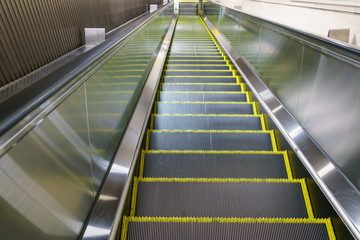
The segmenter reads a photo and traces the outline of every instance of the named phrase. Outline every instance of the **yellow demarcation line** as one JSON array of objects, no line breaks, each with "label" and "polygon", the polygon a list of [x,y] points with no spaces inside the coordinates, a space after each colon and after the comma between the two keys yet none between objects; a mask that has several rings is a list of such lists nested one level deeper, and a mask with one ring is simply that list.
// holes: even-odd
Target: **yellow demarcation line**
[{"label": "yellow demarcation line", "polygon": [[147,153],[160,154],[240,154],[238,155],[245,154],[260,154],[265,155],[272,154],[283,155],[285,164],[286,171],[288,176],[288,179],[293,179],[290,165],[287,151],[276,151],[278,152],[270,151],[216,151],[212,150],[208,151],[204,151],[198,150],[199,151],[189,150],[142,150],[140,162],[139,178],[143,177],[145,161],[145,154]]},{"label": "yellow demarcation line", "polygon": [[285,165],[287,173],[289,179],[293,179],[293,176],[290,163],[288,151],[284,151],[284,155],[283,153]]},{"label": "yellow demarcation line", "polygon": [[307,207],[308,214],[309,218],[314,218],[314,216],[311,204],[310,197],[308,192],[307,185],[305,179],[298,179],[301,181],[301,185],[304,197],[306,207]]},{"label": "yellow demarcation line", "polygon": [[235,91],[225,91],[227,92],[221,91],[158,91],[159,96],[161,92],[164,93],[168,93],[172,94],[177,93],[184,93],[205,94],[247,94],[247,92]]},{"label": "yellow demarcation line", "polygon": [[[167,75],[163,77],[170,78],[179,78],[177,77],[186,78],[228,78],[232,79],[237,76],[217,76],[219,75],[211,76],[202,76],[192,75],[194,76],[189,75],[185,76],[181,75],[171,75],[169,76]],[[229,84],[233,84],[231,83],[212,83],[210,84],[224,85]],[[189,83],[191,84],[196,84],[201,85],[206,83]],[[188,83],[175,83],[177,84],[188,84]],[[234,85],[239,85],[238,83],[234,83]],[[174,83],[169,83],[170,84],[176,84]],[[167,83],[165,83],[165,84],[169,84]],[[171,69],[170,71],[172,71]]]},{"label": "yellow demarcation line", "polygon": [[[176,117],[254,117],[261,118],[263,115],[244,114],[153,114],[153,116],[157,116]],[[264,129],[262,130],[266,130],[268,129]]]},{"label": "yellow demarcation line", "polygon": [[[229,70],[213,70],[207,69],[203,70],[193,69],[187,69],[189,70],[183,69],[180,70],[174,69],[175,70],[171,69],[169,70],[165,70],[165,74],[167,72],[232,72]],[[213,77],[211,76],[203,76],[206,77]]]},{"label": "yellow demarcation line", "polygon": [[[273,148],[273,149],[275,152],[278,151],[278,148],[276,139],[275,132],[274,130],[270,130],[271,140]],[[264,130],[267,131],[269,130]]]},{"label": "yellow demarcation line", "polygon": [[260,114],[262,115],[257,115],[255,116],[260,116],[261,123],[262,129],[263,130],[268,130],[268,129],[265,122],[265,118],[264,114]]},{"label": "yellow demarcation line", "polygon": [[[155,133],[266,133],[270,134],[274,131],[272,130],[159,130],[149,129],[149,132],[152,133],[152,132]],[[278,152],[276,151],[274,150],[274,152]]]},{"label": "yellow demarcation line", "polygon": [[[213,67],[222,66],[222,67],[226,66],[226,67],[229,65],[225,64],[222,65],[218,64],[198,64],[194,65],[190,64],[168,64],[165,66],[180,66],[189,67],[200,66]],[[191,70],[190,68],[189,70]]]},{"label": "yellow demarcation line", "polygon": [[133,182],[133,189],[131,201],[130,212],[130,216],[135,216],[136,207],[136,203],[138,188],[138,178],[136,177],[134,177]]},{"label": "yellow demarcation line", "polygon": [[123,226],[121,234],[121,240],[126,240],[127,236],[128,222],[141,222],[145,223],[147,222],[170,223],[256,223],[279,224],[325,224],[328,231],[329,240],[336,240],[333,228],[332,229],[331,219],[329,218],[324,219],[324,218],[309,219],[303,218],[212,218],[206,217],[202,218],[192,217],[139,217],[132,216],[128,217],[124,216],[123,219]]},{"label": "yellow demarcation line", "polygon": [[226,102],[214,101],[216,102],[208,101],[209,102],[201,101],[184,101],[180,102],[170,101],[159,101],[161,102],[156,102],[157,105],[157,103],[170,104],[238,104],[242,105],[247,104],[245,105],[254,104],[254,102]]}]

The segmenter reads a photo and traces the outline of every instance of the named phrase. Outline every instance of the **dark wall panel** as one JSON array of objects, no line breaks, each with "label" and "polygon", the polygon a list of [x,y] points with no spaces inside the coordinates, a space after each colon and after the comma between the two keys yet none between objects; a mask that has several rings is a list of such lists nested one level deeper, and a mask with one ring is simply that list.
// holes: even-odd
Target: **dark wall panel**
[{"label": "dark wall panel", "polygon": [[98,27],[105,28],[107,32],[143,13],[148,11],[150,2],[160,4],[162,0],[0,0],[0,87],[6,85],[69,52],[84,44],[84,27]]}]

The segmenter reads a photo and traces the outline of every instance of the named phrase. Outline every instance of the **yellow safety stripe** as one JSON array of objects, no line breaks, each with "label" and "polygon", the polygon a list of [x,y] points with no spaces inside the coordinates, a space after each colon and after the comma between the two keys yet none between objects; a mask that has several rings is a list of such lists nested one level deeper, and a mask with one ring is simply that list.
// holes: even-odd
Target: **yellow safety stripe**
[{"label": "yellow safety stripe", "polygon": [[316,218],[311,219],[299,218],[210,218],[206,217],[200,218],[190,217],[186,218],[182,217],[138,217],[132,216],[128,217],[124,216],[123,220],[121,236],[121,240],[127,240],[127,228],[129,222],[147,222],[182,223],[244,223],[260,223],[279,224],[283,223],[292,224],[324,224],[326,225],[329,237],[329,240],[334,240],[336,239],[335,235],[330,218],[323,219],[323,218]]},{"label": "yellow safety stripe", "polygon": [[266,125],[265,122],[265,118],[264,114],[262,114],[257,116],[260,116],[261,125],[263,130],[268,130]]},{"label": "yellow safety stripe", "polygon": [[125,221],[130,222],[180,222],[187,223],[185,222],[202,223],[211,223],[215,222],[224,223],[284,223],[305,224],[331,224],[331,218],[316,218],[312,219],[304,218],[220,218],[216,217],[212,218],[208,217],[138,217],[132,216],[134,217],[126,217]]},{"label": "yellow safety stripe", "polygon": [[172,94],[177,93],[192,93],[197,94],[195,93],[202,94],[245,94],[248,92],[234,91],[229,91],[225,92],[221,91],[160,91],[157,93],[168,93]]},{"label": "yellow safety stripe", "polygon": [[[186,78],[231,78],[231,79],[235,77],[237,76],[235,76],[203,76],[198,76],[194,75],[194,76],[189,75],[185,76],[181,75],[171,75],[169,76],[167,75],[163,77],[170,78],[179,78],[177,77]],[[225,85],[229,84],[240,85],[237,83],[210,83],[212,84]],[[178,84],[189,84],[187,83],[175,83]],[[166,84],[174,84],[172,83],[163,83]],[[196,83],[199,84],[206,84],[204,83]],[[195,83],[189,83],[192,84],[197,84]]]},{"label": "yellow safety stripe", "polygon": [[271,140],[273,148],[274,151],[278,151],[277,141],[276,140],[275,131],[273,130],[270,131],[271,136]]},{"label": "yellow safety stripe", "polygon": [[138,188],[138,178],[136,177],[134,177],[133,182],[133,189],[131,201],[130,212],[130,216],[135,216],[136,207],[136,203]]},{"label": "yellow safety stripe", "polygon": [[[152,129],[151,128],[150,133],[154,132],[152,133],[268,133],[270,134],[274,131],[272,130],[160,130]],[[278,151],[273,151],[276,152]]]},{"label": "yellow safety stripe", "polygon": [[285,151],[283,155],[284,155],[284,160],[287,173],[289,179],[293,179],[293,176],[292,172],[289,158],[289,154],[288,151]]},{"label": "yellow safety stripe", "polygon": [[[203,70],[199,69],[201,70],[195,69],[179,69],[181,70],[173,69],[175,70],[171,69],[169,70],[165,70],[164,69],[165,73],[170,72],[230,72],[230,70],[211,70],[207,69]],[[211,76],[203,76],[206,77],[213,77]]]},{"label": "yellow safety stripe", "polygon": [[[172,116],[177,117],[254,117],[261,118],[263,115],[244,114],[153,114],[153,116],[157,116],[172,117]],[[266,130],[268,129],[264,129],[262,130]]]},{"label": "yellow safety stripe", "polygon": [[314,216],[311,204],[310,197],[308,192],[307,185],[305,179],[298,179],[301,181],[301,185],[304,197],[305,203],[307,210],[309,218],[314,218]]},{"label": "yellow safety stripe", "polygon": [[192,183],[198,182],[201,183],[248,183],[246,182],[255,183],[298,183],[302,185],[303,185],[305,180],[303,179],[292,179],[270,178],[155,178],[151,177],[141,178],[136,178],[135,176],[136,181],[133,182],[171,182]]},{"label": "yellow safety stripe", "polygon": [[178,102],[172,101],[174,102],[163,101],[159,101],[161,102],[156,102],[155,104],[161,103],[166,104],[241,104],[239,105],[246,104],[252,104],[255,102],[248,103],[250,102],[223,102],[215,101],[217,102],[212,102],[208,101],[210,102],[192,101],[188,101]]}]

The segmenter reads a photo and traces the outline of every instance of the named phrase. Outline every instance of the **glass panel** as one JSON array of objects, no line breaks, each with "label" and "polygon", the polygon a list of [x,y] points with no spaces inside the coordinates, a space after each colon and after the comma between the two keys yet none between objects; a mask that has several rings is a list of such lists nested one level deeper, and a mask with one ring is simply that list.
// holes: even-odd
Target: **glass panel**
[{"label": "glass panel", "polygon": [[[360,143],[359,130],[360,106],[360,63],[323,49],[327,48],[306,43],[311,37],[300,34],[293,36],[291,31],[287,29],[257,18],[211,3],[205,3],[205,14],[219,30],[230,42],[234,49],[246,59],[257,71],[259,75],[276,96],[296,118],[357,188],[360,189],[360,180],[359,163],[360,153],[359,149]],[[318,43],[321,41],[313,40]],[[305,40],[301,40],[303,36]]]},{"label": "glass panel", "polygon": [[172,15],[170,11],[156,17],[129,37],[125,44],[115,47],[109,58],[94,71],[89,79],[68,97],[4,155],[0,159],[0,209],[1,213],[0,222],[3,228],[2,237],[6,239],[21,239],[25,238],[40,239],[77,239],[90,210],[100,185],[109,166],[151,68],[170,22]]}]

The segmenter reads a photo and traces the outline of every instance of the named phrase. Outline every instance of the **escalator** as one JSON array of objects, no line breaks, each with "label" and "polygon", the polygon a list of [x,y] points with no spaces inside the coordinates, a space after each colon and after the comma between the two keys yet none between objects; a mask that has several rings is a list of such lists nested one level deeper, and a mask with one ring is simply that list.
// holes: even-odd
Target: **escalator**
[{"label": "escalator", "polygon": [[182,11],[180,3],[180,13],[166,63],[146,138],[146,147],[142,150],[139,174],[133,181],[130,215],[123,217],[121,240],[148,239],[335,239],[331,219],[319,219],[314,217],[305,179],[294,179],[287,152],[278,149],[274,131],[268,128],[264,115],[259,114],[257,102],[253,101],[241,77],[200,18],[192,11]]}]

